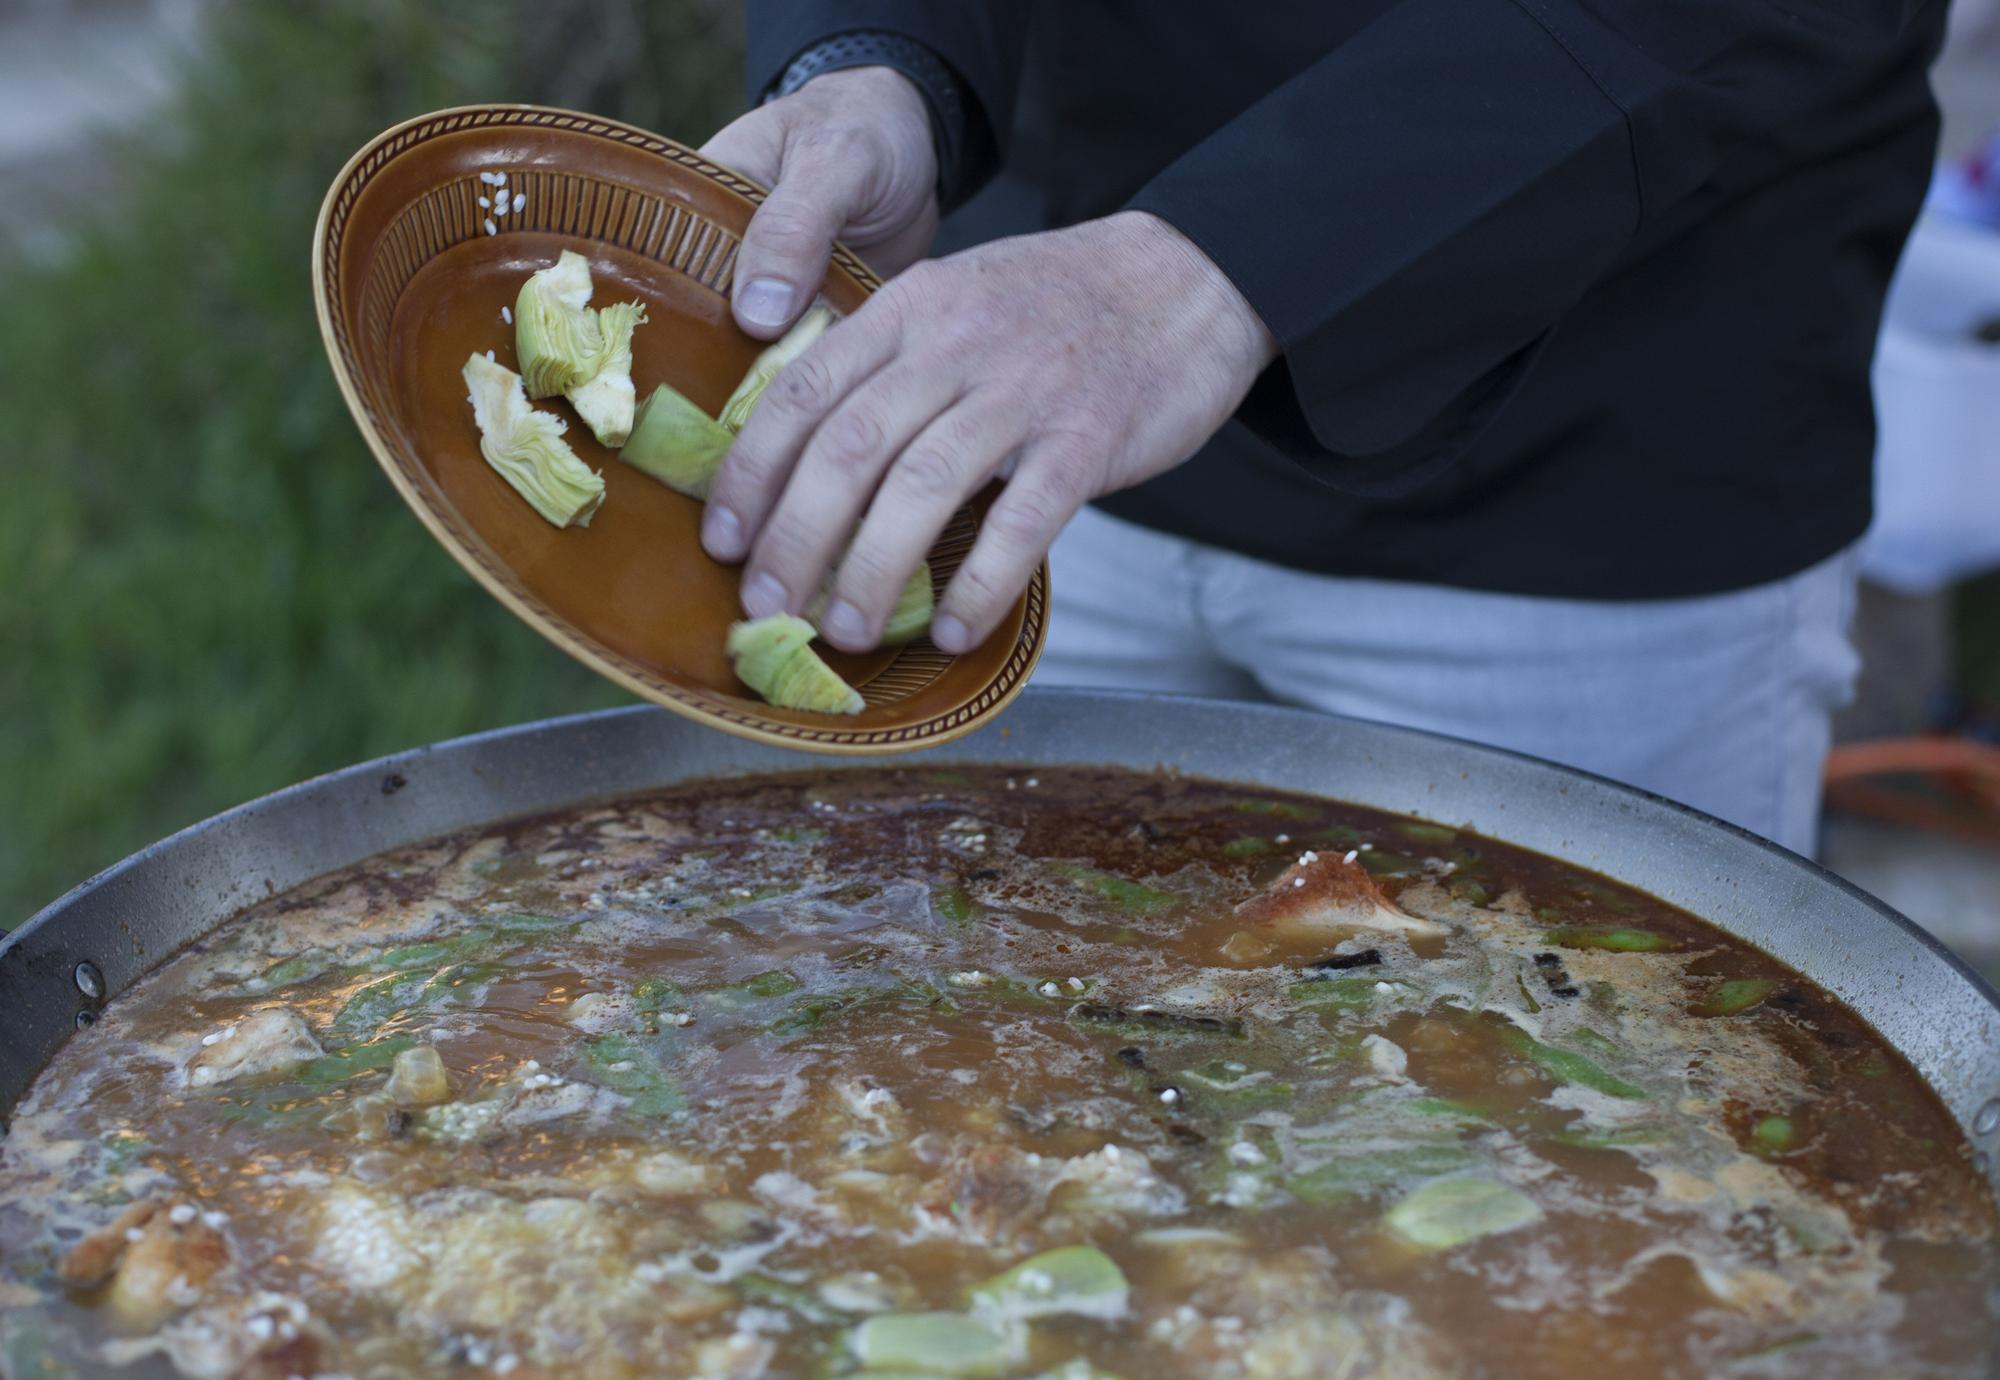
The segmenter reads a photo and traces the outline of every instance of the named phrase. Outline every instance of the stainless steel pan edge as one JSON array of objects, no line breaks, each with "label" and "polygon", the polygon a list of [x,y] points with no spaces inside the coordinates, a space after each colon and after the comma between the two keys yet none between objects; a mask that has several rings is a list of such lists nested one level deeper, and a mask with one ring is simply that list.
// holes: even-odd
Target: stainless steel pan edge
[{"label": "stainless steel pan edge", "polygon": [[[2000,1190],[1991,1155],[2000,1134],[2000,996],[1928,935],[1885,906],[1800,857],[1675,803],[1536,759],[1426,733],[1277,707],[1107,691],[1031,690],[994,725],[911,760],[1048,766],[1069,763],[1119,764],[1315,793],[1458,825],[1603,872],[1682,906],[1774,954],[1847,1001],[1915,1064],[1980,1147],[1986,1172]],[[636,707],[524,725],[399,754],[301,783],[177,833],[75,888],[0,943],[0,1109],[10,1108],[59,1044],[96,1010],[163,959],[248,904],[384,850],[472,826],[695,778],[777,770],[865,770],[869,762],[809,757],[718,734],[650,708]]]}]

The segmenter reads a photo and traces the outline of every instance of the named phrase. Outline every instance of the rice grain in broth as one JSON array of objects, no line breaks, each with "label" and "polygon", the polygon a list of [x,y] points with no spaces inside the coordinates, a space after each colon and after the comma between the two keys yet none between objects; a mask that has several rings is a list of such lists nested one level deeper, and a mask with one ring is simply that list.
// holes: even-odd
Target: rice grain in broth
[{"label": "rice grain in broth", "polygon": [[[1962,1135],[1916,1075],[1855,1016],[1795,973],[1686,914],[1603,878],[1463,832],[1335,803],[1125,771],[859,771],[695,785],[388,854],[253,908],[145,978],[57,1056],[18,1109],[0,1153],[0,1372],[8,1376],[831,1376],[1420,1377],[1983,1377],[1994,1354],[1995,1208]],[[1325,895],[1346,920],[1292,914]]]}]

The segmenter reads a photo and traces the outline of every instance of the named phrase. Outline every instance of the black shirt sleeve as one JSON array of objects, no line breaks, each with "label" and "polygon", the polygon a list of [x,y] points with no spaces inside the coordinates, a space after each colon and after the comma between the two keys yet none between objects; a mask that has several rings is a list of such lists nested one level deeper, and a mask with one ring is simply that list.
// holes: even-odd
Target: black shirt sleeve
[{"label": "black shirt sleeve", "polygon": [[842,34],[866,31],[898,34],[925,45],[952,69],[970,95],[966,117],[979,127],[968,132],[961,145],[972,161],[957,171],[955,197],[962,201],[989,180],[1004,159],[1018,88],[1029,6],[1022,0],[750,0],[746,10],[746,79],[750,102],[756,103],[791,62],[807,49]]},{"label": "black shirt sleeve", "polygon": [[1395,0],[1372,23],[1163,169],[1128,204],[1174,223],[1229,275],[1282,344],[1283,358],[1251,394],[1242,418],[1336,486],[1377,493],[1404,489],[1449,464],[1506,400],[1578,297],[1614,270],[1639,238],[1669,235],[1699,215],[1705,182],[1735,147],[1773,139],[1862,80],[1921,3],[1852,0]]}]

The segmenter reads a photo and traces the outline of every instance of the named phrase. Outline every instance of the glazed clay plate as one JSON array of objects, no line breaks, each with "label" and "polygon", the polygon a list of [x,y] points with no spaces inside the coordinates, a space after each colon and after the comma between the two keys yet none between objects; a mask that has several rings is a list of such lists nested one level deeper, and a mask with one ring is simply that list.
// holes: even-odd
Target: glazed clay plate
[{"label": "glazed clay plate", "polygon": [[[539,403],[565,417],[572,449],[606,480],[606,499],[587,527],[552,528],[482,459],[460,368],[475,350],[516,368],[512,327],[501,319],[526,277],[571,248],[590,258],[596,306],[639,299],[650,318],[635,335],[633,376],[641,400],[665,381],[714,414],[763,346],[733,326],[727,300],[738,243],[763,189],[662,137],[599,118],[536,106],[481,106],[439,112],[389,129],[358,152],[332,184],[314,239],[314,291],[325,343],[343,394],[370,447],[401,495],[452,555],[503,603],[563,650],[643,697],[732,733],[821,751],[883,754],[956,738],[999,710],[1021,689],[1042,647],[1047,603],[1047,565],[993,636],[967,656],[948,658],[925,640],[863,656],[825,655],[867,702],[858,716],[829,716],[773,708],[736,682],[723,651],[726,629],[740,614],[737,569],[710,560],[697,541],[701,506],[618,460],[559,399]],[[823,293],[840,314],[853,312],[880,282],[853,252],[838,246]],[[989,493],[959,513],[929,557],[939,592],[968,552]],[[506,174],[507,215],[478,203],[498,196],[480,174]]]}]

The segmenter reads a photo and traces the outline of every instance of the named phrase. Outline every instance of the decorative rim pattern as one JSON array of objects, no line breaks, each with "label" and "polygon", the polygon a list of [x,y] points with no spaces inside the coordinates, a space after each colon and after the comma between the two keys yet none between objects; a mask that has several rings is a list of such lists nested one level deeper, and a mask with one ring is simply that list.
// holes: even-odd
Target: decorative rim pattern
[{"label": "decorative rim pattern", "polygon": [[[342,394],[369,448],[398,492],[457,562],[507,607],[560,649],[627,689],[670,710],[740,736],[822,752],[876,754],[936,745],[967,733],[1019,694],[1041,653],[1047,621],[1048,567],[1045,560],[1027,589],[1021,629],[1005,663],[977,696],[925,721],[892,728],[867,729],[797,724],[748,712],[718,697],[672,684],[644,665],[582,637],[518,580],[454,514],[422,498],[410,466],[388,441],[388,425],[359,364],[346,315],[341,311],[342,253],[349,216],[365,188],[392,162],[429,140],[490,126],[555,129],[628,146],[683,168],[755,204],[764,200],[765,189],[670,139],[616,121],[554,108],[523,105],[483,105],[438,111],[389,128],[362,147],[341,170],[326,193],[314,232],[312,286],[322,339]],[[922,668],[898,658],[877,677],[899,699],[918,688]],[[848,247],[836,243],[832,260],[871,292],[882,284],[878,276]],[[726,293],[736,246],[731,242],[717,255],[711,245],[703,253],[712,287]]]}]

